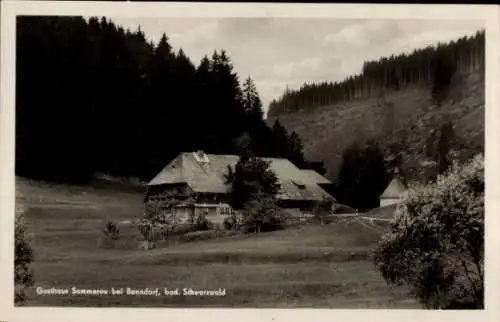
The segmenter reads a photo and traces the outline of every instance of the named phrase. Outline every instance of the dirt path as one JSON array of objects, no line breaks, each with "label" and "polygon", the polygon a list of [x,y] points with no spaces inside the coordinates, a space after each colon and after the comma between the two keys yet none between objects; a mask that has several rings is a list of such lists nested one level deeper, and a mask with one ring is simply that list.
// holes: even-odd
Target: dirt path
[{"label": "dirt path", "polygon": [[361,217],[357,217],[359,218],[370,221],[377,221],[390,222],[393,220],[391,219],[385,218],[369,217],[363,216],[359,216]]}]

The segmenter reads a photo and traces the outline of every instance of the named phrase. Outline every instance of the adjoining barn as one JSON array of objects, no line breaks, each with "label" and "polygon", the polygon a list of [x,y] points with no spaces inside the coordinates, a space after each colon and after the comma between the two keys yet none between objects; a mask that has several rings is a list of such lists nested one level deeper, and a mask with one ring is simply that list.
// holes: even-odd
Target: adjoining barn
[{"label": "adjoining barn", "polygon": [[[177,217],[188,218],[192,215],[204,214],[208,219],[218,221],[222,217],[233,213],[233,209],[228,205],[230,186],[226,184],[225,177],[228,171],[228,167],[234,168],[240,157],[233,155],[223,155],[209,154],[200,151],[181,153],[154,177],[147,185],[145,201],[155,200],[167,203],[170,197],[180,201],[173,209]],[[306,172],[298,168],[287,159],[271,158],[262,158],[270,163],[270,168],[277,175],[280,190],[276,196],[279,206],[283,208],[297,208],[305,211],[311,210],[317,202],[328,198],[334,201],[333,197],[318,185],[320,181],[324,183],[330,182],[317,173]]]}]

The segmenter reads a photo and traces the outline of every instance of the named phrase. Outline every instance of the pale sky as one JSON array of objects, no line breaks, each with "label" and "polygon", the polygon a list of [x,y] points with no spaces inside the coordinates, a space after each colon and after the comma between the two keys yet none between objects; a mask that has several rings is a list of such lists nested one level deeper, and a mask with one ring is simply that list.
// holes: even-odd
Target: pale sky
[{"label": "pale sky", "polygon": [[360,73],[364,61],[409,51],[442,41],[448,41],[472,34],[484,27],[484,22],[471,20],[389,20],[375,19],[365,20],[318,18],[152,18],[123,18],[109,17],[118,25],[134,30],[140,25],[147,38],[157,43],[164,31],[175,51],[182,48],[196,66],[204,55],[211,55],[214,50],[226,50],[241,81],[250,76],[254,79],[266,111],[271,100],[280,96],[287,86],[292,89],[300,87],[304,82],[339,81],[350,75]]}]

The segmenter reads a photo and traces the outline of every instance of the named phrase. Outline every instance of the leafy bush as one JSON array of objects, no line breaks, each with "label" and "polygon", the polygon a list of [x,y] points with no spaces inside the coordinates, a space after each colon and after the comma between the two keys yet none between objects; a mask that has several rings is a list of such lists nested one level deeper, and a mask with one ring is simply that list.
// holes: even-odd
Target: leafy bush
[{"label": "leafy bush", "polygon": [[168,238],[176,223],[171,220],[173,218],[168,218],[164,210],[165,207],[173,207],[178,202],[172,198],[165,202],[161,202],[156,200],[150,200],[146,202],[143,216],[137,221],[137,227],[143,237],[144,241],[153,243]]},{"label": "leafy bush", "polygon": [[193,215],[191,219],[189,221],[190,225],[189,226],[190,231],[205,231],[213,229],[214,225],[211,221],[207,219],[206,215],[201,213],[195,216]]},{"label": "leafy bush", "polygon": [[120,239],[120,230],[117,224],[116,224],[111,221],[107,221],[104,228],[102,231],[102,232],[106,239],[114,240],[115,241]]},{"label": "leafy bush", "polygon": [[323,198],[323,200],[317,202],[314,207],[313,212],[313,214],[315,221],[320,223],[321,224],[325,224],[328,216],[332,211],[331,209],[332,207],[333,200],[332,200],[328,198]]},{"label": "leafy bush", "polygon": [[223,226],[225,230],[233,230],[237,225],[237,220],[236,215],[234,215],[224,218],[223,222]]},{"label": "leafy bush", "polygon": [[143,219],[144,219],[150,222],[163,222],[164,220],[162,213],[163,211],[162,206],[160,202],[155,200],[150,200],[145,203],[144,206],[145,207],[144,212]]},{"label": "leafy bush", "polygon": [[203,231],[212,230],[214,226],[212,222],[205,218],[202,219],[202,220],[197,223],[194,227],[195,230],[198,231]]},{"label": "leafy bush", "polygon": [[229,216],[225,218],[224,219],[221,225],[221,227],[225,230],[240,230],[241,227],[243,223],[243,216],[241,212],[236,212],[234,213],[233,213]]},{"label": "leafy bush", "polygon": [[235,223],[232,217],[225,217],[223,221],[223,226],[225,230],[231,230],[233,227]]},{"label": "leafy bush", "polygon": [[391,232],[385,235],[375,253],[375,264],[387,282],[397,284],[407,284],[424,307],[437,309],[464,308],[483,308],[484,276],[484,162],[481,154],[462,167],[455,164],[445,175],[439,176],[435,183],[425,186],[415,186],[410,189],[406,200],[398,206],[398,213],[392,225]]},{"label": "leafy bush", "polygon": [[144,241],[155,242],[166,239],[171,235],[172,235],[176,232],[174,228],[177,227],[183,227],[181,226],[170,226],[166,224],[156,223],[143,219],[137,225],[140,232],[143,237]]},{"label": "leafy bush", "polygon": [[242,222],[242,227],[245,233],[253,232],[257,233],[261,232],[279,230],[283,228],[280,214],[281,214],[273,198],[266,195],[257,195],[256,198],[246,202],[242,214],[243,215]]},{"label": "leafy bush", "polygon": [[28,237],[25,230],[24,210],[20,206],[16,205],[15,224],[15,257],[14,261],[15,271],[15,301],[16,305],[22,305],[25,301],[26,297],[25,292],[25,287],[30,287],[34,284],[33,273],[30,267],[30,265],[34,259],[33,251]]},{"label": "leafy bush", "polygon": [[142,219],[137,222],[137,227],[143,237],[143,241],[144,239],[146,241],[150,239],[151,224],[148,220],[144,219]]},{"label": "leafy bush", "polygon": [[170,198],[165,201],[149,200],[145,205],[145,211],[143,216],[138,222],[137,226],[144,240],[147,244],[147,249],[156,247],[158,242],[167,240],[172,241],[185,234],[198,231],[207,231],[213,229],[213,223],[208,220],[204,214],[195,215],[193,211],[186,222],[181,222],[180,218],[165,210],[174,208],[173,207],[180,202],[172,198]]}]

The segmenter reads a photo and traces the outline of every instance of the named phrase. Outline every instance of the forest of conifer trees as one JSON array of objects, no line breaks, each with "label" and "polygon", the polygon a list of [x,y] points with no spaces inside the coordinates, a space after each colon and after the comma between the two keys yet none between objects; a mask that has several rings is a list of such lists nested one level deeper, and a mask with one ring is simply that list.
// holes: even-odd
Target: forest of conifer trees
[{"label": "forest of conifer trees", "polygon": [[273,117],[281,114],[292,113],[299,110],[334,104],[362,98],[372,97],[398,90],[413,84],[427,85],[432,87],[432,92],[438,92],[440,87],[444,87],[448,84],[441,84],[450,80],[450,74],[457,72],[484,71],[485,55],[485,31],[481,30],[471,37],[464,37],[446,44],[444,43],[416,50],[409,54],[394,55],[375,61],[369,61],[364,63],[362,71],[359,75],[349,77],[343,81],[334,83],[328,82],[305,84],[297,90],[286,90],[281,97],[271,102],[268,111],[268,116]]},{"label": "forest of conifer trees", "polygon": [[322,165],[304,160],[300,138],[294,133],[289,134],[278,122],[273,128],[268,127],[263,118],[261,102],[252,79],[247,76],[242,87],[229,58],[224,50],[216,50],[196,66],[181,49],[173,50],[165,33],[157,45],[147,40],[140,28],[135,31],[125,30],[108,19],[102,18],[22,16],[17,21],[16,104],[16,175],[42,180],[85,183],[97,172],[123,176],[133,176],[148,180],[180,152],[202,149],[209,153],[235,154],[239,152],[243,144],[259,156],[288,158],[299,167],[313,166],[323,173]]}]

